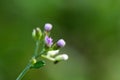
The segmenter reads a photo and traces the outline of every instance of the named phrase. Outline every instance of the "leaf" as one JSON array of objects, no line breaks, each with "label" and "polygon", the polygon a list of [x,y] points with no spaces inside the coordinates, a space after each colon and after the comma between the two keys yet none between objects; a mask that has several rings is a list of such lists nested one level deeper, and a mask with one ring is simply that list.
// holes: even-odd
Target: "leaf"
[{"label": "leaf", "polygon": [[32,67],[31,65],[31,68],[38,69],[41,67],[42,67],[46,64],[45,63],[44,61],[40,61],[36,62]]}]

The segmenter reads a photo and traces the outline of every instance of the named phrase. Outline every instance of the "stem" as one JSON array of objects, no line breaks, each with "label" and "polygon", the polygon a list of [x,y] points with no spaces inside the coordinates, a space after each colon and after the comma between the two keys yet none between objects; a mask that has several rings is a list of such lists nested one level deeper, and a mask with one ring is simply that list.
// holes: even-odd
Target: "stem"
[{"label": "stem", "polygon": [[56,60],[54,58],[44,55],[40,55],[43,57],[49,60],[54,62]]},{"label": "stem", "polygon": [[24,76],[29,70],[31,66],[31,64],[29,63],[20,74],[17,78],[16,80],[21,80]]},{"label": "stem", "polygon": [[33,57],[37,56],[39,47],[39,43],[40,44],[39,40],[37,41],[36,42],[36,46],[35,51]]},{"label": "stem", "polygon": [[44,46],[45,48],[45,45],[43,41],[42,43],[41,46],[42,44],[41,51],[37,54],[39,55],[35,56],[37,58],[42,55],[45,51]]},{"label": "stem", "polygon": [[[24,76],[29,70],[32,64],[33,63],[29,62],[28,64],[23,70],[17,78],[16,80],[21,80]],[[36,42],[36,46],[34,54],[31,59],[30,61],[34,58],[38,55],[39,43],[41,42],[37,41]]]}]

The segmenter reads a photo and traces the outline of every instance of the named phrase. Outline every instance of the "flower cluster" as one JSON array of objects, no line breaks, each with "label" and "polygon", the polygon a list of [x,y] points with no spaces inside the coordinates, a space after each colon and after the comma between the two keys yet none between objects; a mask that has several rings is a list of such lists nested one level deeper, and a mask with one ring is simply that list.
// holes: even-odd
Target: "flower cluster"
[{"label": "flower cluster", "polygon": [[36,43],[35,51],[33,56],[31,58],[26,66],[23,70],[19,75],[16,80],[21,80],[27,72],[31,69],[38,69],[44,66],[45,65],[45,61],[40,59],[42,58],[40,57],[42,57],[54,62],[55,64],[61,61],[67,60],[68,59],[68,55],[66,54],[59,54],[60,50],[60,48],[62,48],[66,45],[66,41],[65,43],[64,39],[61,39],[56,42],[53,42],[53,40],[50,36],[50,33],[52,29],[52,25],[50,23],[46,23],[48,24],[45,24],[43,33],[40,28],[37,27],[36,29],[33,29],[32,36],[34,39]]},{"label": "flower cluster", "polygon": [[39,55],[42,57],[54,62],[55,63],[57,63],[61,61],[66,60],[68,59],[68,55],[66,54],[59,54],[60,50],[60,48],[62,48],[66,45],[66,41],[65,43],[64,39],[60,39],[56,42],[53,42],[53,40],[50,36],[50,33],[53,27],[50,23],[46,23],[44,27],[44,31],[42,32],[40,29],[40,28],[33,29],[32,35],[35,40],[38,41],[36,40],[41,41],[43,41],[43,45],[45,45],[43,48],[43,52]]}]

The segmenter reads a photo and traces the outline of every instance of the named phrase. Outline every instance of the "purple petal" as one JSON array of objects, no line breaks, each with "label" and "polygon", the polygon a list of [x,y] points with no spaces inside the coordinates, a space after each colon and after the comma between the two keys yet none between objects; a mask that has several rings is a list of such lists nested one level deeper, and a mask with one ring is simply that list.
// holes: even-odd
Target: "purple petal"
[{"label": "purple petal", "polygon": [[53,43],[53,39],[50,37],[46,36],[45,38],[45,42],[48,47],[51,47]]}]

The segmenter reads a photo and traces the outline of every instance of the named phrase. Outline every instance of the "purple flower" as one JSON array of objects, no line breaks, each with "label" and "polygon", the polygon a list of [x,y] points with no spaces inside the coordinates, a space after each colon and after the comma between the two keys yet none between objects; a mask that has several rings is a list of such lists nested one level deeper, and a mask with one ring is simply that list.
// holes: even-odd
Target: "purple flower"
[{"label": "purple flower", "polygon": [[62,47],[64,47],[66,43],[63,39],[61,39],[57,41],[57,46]]},{"label": "purple flower", "polygon": [[50,31],[52,29],[52,25],[50,23],[46,23],[44,28],[46,32],[47,31]]},{"label": "purple flower", "polygon": [[51,47],[53,43],[53,39],[51,37],[45,36],[45,44],[49,47]]}]

